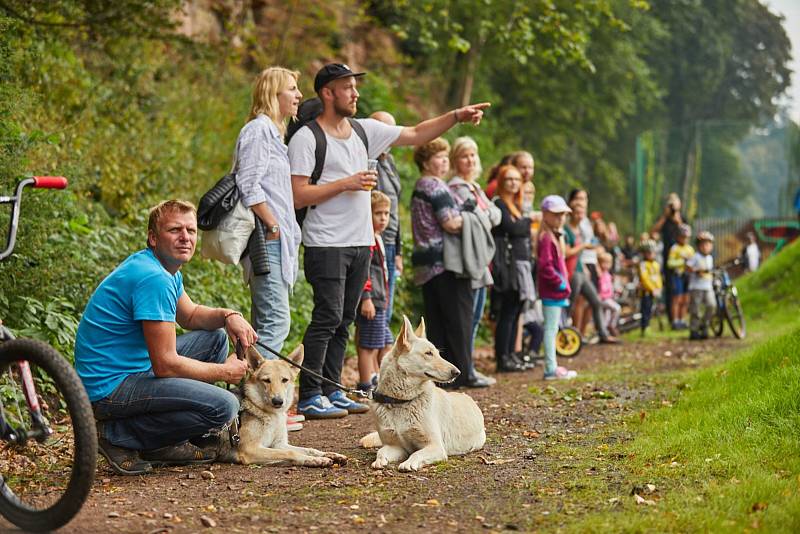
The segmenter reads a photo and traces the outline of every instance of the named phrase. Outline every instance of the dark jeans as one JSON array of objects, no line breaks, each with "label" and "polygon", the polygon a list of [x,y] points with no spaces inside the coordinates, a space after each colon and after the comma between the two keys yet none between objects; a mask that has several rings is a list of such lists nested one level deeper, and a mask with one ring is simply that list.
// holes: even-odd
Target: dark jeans
[{"label": "dark jeans", "polygon": [[519,292],[513,290],[498,294],[501,300],[501,304],[495,331],[495,356],[499,361],[503,357],[513,353],[518,329],[518,321],[523,303],[520,299]]},{"label": "dark jeans", "polygon": [[[349,332],[349,327],[355,318],[357,309],[369,271],[370,252],[368,247],[306,247],[304,257],[305,277],[312,287],[314,298],[314,309],[303,339],[305,350],[304,366],[333,381],[340,382]],[[321,394],[327,395],[338,389],[301,370],[299,399],[303,400]]]},{"label": "dark jeans", "polygon": [[[157,378],[152,371],[133,374],[124,379],[110,395],[92,404],[96,419],[104,422],[103,437],[116,446],[140,450],[150,450],[187,441],[191,439],[222,430],[238,414],[239,402],[231,392],[208,383],[186,378]],[[194,331],[177,337],[177,353],[196,360],[214,363],[224,363],[228,354],[228,339],[224,330],[209,331]]]},{"label": "dark jeans", "polygon": [[654,296],[649,294],[641,296],[640,306],[641,310],[641,330],[645,330],[649,326],[652,315],[652,312],[654,304]]},{"label": "dark jeans", "polygon": [[455,365],[461,373],[454,384],[458,386],[464,385],[473,376],[472,355],[470,349],[472,335],[473,299],[473,292],[470,279],[457,277],[449,270],[430,280],[422,286],[427,337],[439,350],[443,358]]}]

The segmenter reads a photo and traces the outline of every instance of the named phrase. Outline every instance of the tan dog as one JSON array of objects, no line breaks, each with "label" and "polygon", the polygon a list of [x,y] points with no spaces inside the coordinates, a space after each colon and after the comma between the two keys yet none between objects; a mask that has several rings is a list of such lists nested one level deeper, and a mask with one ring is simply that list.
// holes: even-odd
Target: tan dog
[{"label": "tan dog", "polygon": [[[347,457],[336,453],[324,452],[311,448],[296,447],[288,444],[287,412],[293,400],[295,379],[299,370],[283,360],[265,360],[255,348],[251,346],[246,355],[251,370],[245,380],[241,405],[239,436],[240,440],[238,447],[232,447],[226,438],[217,461],[246,464],[285,465],[296,465],[314,467],[327,467],[335,463],[340,464],[346,463]],[[303,362],[304,352],[303,345],[299,345],[288,357],[299,365]]]},{"label": "tan dog", "polygon": [[380,469],[394,462],[401,462],[398,467],[400,471],[416,471],[427,465],[447,460],[448,456],[465,454],[482,448],[486,439],[483,414],[472,398],[463,393],[447,392],[435,386],[434,382],[450,382],[459,375],[458,369],[441,357],[436,347],[425,338],[425,327],[423,319],[414,333],[408,318],[404,316],[403,325],[392,349],[384,358],[381,364],[379,382],[376,389],[378,402],[371,402],[370,407],[379,430],[359,440],[362,448],[380,447],[371,468]]}]

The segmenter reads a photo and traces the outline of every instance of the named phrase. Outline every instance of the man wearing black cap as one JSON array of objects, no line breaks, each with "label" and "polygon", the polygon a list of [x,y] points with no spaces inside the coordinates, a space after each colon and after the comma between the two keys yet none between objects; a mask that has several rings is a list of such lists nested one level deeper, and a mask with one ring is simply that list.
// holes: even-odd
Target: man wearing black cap
[{"label": "man wearing black cap", "polygon": [[[425,144],[462,121],[479,124],[488,103],[465,106],[412,127],[391,126],[372,119],[357,119],[355,126],[349,119],[355,116],[358,101],[357,79],[366,73],[353,71],[345,64],[328,64],[317,73],[314,85],[324,108],[316,121],[324,133],[327,144],[323,170],[318,181],[312,185],[309,180],[315,165],[315,136],[308,126],[301,128],[289,141],[289,151],[295,208],[310,206],[303,225],[304,263],[305,275],[314,291],[314,311],[304,337],[306,367],[339,382],[348,338],[348,328],[354,319],[363,287],[368,275],[370,247],[374,242],[371,214],[370,191],[377,184],[377,172],[368,168],[368,159],[375,159],[393,146]],[[298,411],[308,418],[334,418],[367,411],[367,406],[350,400],[340,391],[301,371]]]}]

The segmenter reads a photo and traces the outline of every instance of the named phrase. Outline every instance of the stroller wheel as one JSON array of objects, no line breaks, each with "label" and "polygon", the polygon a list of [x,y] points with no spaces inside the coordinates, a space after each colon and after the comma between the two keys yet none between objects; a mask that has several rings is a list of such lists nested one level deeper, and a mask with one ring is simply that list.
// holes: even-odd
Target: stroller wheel
[{"label": "stroller wheel", "polygon": [[556,351],[559,356],[566,357],[573,357],[578,355],[582,347],[582,341],[580,333],[576,328],[570,327],[561,327],[556,336]]}]

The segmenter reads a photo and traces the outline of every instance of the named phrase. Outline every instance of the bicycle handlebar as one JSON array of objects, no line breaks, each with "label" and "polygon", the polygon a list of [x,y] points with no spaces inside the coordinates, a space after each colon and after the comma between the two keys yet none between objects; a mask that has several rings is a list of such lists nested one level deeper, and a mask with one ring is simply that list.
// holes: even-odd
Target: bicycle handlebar
[{"label": "bicycle handlebar", "polygon": [[12,204],[12,211],[9,223],[9,229],[7,237],[6,248],[0,252],[0,262],[10,256],[14,248],[18,225],[19,215],[21,208],[21,198],[23,189],[27,186],[32,186],[36,188],[63,189],[67,187],[68,182],[66,178],[58,176],[34,176],[22,180],[17,184],[15,195],[10,197],[0,196],[0,204]]},{"label": "bicycle handlebar", "polygon": [[33,185],[34,188],[62,189],[66,188],[68,184],[68,180],[64,177],[58,176],[34,176],[33,179],[34,180]]}]

